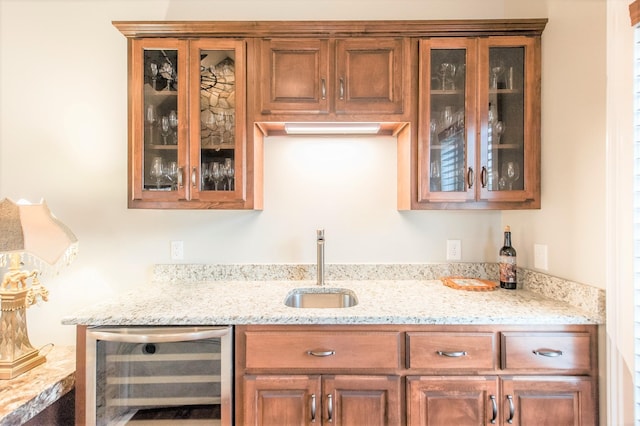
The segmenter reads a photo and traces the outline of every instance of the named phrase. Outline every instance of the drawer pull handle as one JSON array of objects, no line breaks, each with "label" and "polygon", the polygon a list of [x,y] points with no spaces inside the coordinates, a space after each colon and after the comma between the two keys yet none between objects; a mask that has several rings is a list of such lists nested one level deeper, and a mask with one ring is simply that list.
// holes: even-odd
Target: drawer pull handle
[{"label": "drawer pull handle", "polygon": [[509,404],[509,418],[507,419],[507,423],[512,424],[514,419],[515,413],[515,407],[513,399],[513,396],[509,395],[507,395],[507,397]]},{"label": "drawer pull handle", "polygon": [[490,397],[492,405],[492,417],[490,421],[491,424],[495,424],[496,423],[497,415],[497,405],[496,396],[494,395],[490,395]]},{"label": "drawer pull handle", "polygon": [[324,100],[326,99],[326,82],[324,78],[322,78],[321,81],[321,99]]},{"label": "drawer pull handle", "polygon": [[467,355],[467,351],[436,351],[437,354],[441,356],[450,357],[454,357],[454,358],[458,357],[462,357]]},{"label": "drawer pull handle", "polygon": [[316,396],[317,395],[313,394],[311,396],[311,422],[315,422],[316,418]]},{"label": "drawer pull handle", "polygon": [[315,350],[310,350],[312,351],[308,351],[307,354],[312,356],[319,357],[326,357],[330,356],[335,355],[336,352],[332,350],[321,351]]},{"label": "drawer pull handle", "polygon": [[559,350],[547,349],[540,349],[536,350],[533,350],[533,354],[546,357],[558,357],[563,355],[563,352]]},{"label": "drawer pull handle", "polygon": [[327,402],[328,400],[327,406],[328,404],[327,413],[328,415],[327,420],[330,424],[331,423],[333,419],[333,401],[332,394],[328,394],[327,397]]}]

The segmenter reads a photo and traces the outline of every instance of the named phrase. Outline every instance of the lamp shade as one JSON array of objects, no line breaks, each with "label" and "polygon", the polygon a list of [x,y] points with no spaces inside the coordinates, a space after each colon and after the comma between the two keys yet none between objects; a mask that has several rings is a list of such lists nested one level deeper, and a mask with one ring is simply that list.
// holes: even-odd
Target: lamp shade
[{"label": "lamp shade", "polygon": [[51,265],[56,265],[62,262],[69,263],[77,252],[77,238],[66,225],[61,222],[53,215],[44,201],[37,204],[17,203],[5,197],[0,203],[0,253],[4,254],[19,252],[31,257],[31,261],[37,259]]}]

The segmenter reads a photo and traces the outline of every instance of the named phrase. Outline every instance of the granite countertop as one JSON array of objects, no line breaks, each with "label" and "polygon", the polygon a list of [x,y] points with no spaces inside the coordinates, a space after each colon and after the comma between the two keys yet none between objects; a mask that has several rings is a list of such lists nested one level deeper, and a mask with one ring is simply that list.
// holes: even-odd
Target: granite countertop
[{"label": "granite countertop", "polygon": [[46,362],[12,379],[6,380],[0,380],[0,425],[17,425],[22,424],[32,418],[74,388],[75,382],[75,347],[54,347],[46,356]]},{"label": "granite countertop", "polygon": [[274,324],[600,324],[605,321],[602,312],[590,311],[527,289],[483,291],[463,291],[444,286],[440,280],[429,279],[411,280],[328,280],[323,288],[345,288],[354,291],[359,302],[355,307],[330,309],[297,309],[284,306],[285,297],[295,288],[319,288],[313,280],[226,280],[166,282],[151,282],[114,299],[92,306],[63,319],[63,324],[106,325],[195,325]]}]

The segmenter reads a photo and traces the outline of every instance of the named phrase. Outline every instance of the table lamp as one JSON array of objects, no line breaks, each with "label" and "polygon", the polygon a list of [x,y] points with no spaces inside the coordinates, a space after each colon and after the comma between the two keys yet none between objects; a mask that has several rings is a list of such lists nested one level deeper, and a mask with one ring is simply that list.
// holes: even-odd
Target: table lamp
[{"label": "table lamp", "polygon": [[[0,284],[0,379],[11,379],[45,362],[45,356],[32,346],[28,338],[26,319],[26,309],[40,299],[47,301],[48,292],[38,279],[39,269],[48,268],[57,268],[71,262],[77,253],[77,239],[73,233],[51,213],[44,201],[37,204],[22,202],[16,203],[7,198],[0,200],[0,267],[8,268]],[[38,268],[30,271],[20,269],[25,263]]]}]

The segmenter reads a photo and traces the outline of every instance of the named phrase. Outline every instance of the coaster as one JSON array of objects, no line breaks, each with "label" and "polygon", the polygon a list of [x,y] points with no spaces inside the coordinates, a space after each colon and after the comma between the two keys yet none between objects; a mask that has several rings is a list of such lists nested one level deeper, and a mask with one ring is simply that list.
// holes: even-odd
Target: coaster
[{"label": "coaster", "polygon": [[460,290],[473,291],[490,291],[495,290],[498,286],[497,282],[496,282],[474,278],[456,277],[446,277],[441,279],[444,285],[456,289]]}]

